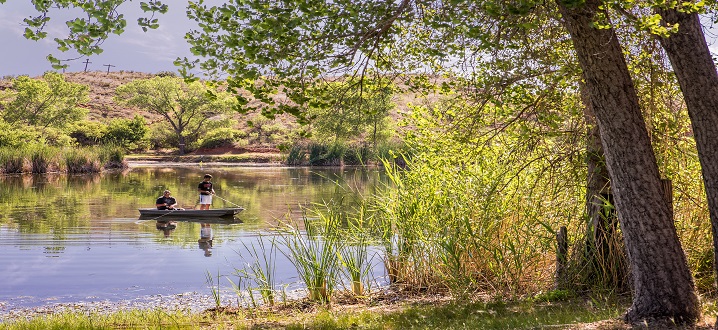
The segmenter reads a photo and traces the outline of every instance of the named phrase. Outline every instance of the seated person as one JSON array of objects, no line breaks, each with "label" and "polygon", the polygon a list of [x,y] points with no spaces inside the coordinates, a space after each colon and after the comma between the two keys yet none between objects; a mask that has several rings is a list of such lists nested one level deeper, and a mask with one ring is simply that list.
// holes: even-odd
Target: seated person
[{"label": "seated person", "polygon": [[156,201],[156,206],[158,210],[183,210],[183,209],[176,206],[177,203],[174,197],[171,197],[171,193],[168,189],[163,192],[163,195],[159,197]]}]

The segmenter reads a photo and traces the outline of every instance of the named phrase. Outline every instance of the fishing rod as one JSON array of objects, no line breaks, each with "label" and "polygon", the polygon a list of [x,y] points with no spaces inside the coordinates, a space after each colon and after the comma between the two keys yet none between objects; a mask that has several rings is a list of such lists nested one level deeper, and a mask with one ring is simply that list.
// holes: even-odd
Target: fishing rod
[{"label": "fishing rod", "polygon": [[214,196],[224,201],[225,202],[241,208],[242,206],[239,205],[223,198],[219,196],[216,194],[214,194]]}]

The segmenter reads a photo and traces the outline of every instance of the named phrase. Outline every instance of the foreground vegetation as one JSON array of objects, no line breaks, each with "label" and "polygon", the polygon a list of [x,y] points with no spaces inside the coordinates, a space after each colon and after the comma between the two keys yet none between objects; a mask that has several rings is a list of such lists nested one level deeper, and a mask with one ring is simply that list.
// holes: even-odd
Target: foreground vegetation
[{"label": "foreground vegetation", "polygon": [[[114,329],[121,328],[144,329],[196,329],[200,328],[221,329],[435,329],[511,329],[553,327],[560,329],[571,328],[580,328],[581,324],[616,318],[626,305],[625,301],[604,298],[566,299],[559,301],[550,301],[545,296],[535,299],[512,302],[486,302],[456,303],[444,301],[408,300],[396,303],[383,303],[381,298],[355,301],[348,305],[307,305],[302,302],[293,302],[272,308],[243,308],[239,309],[223,308],[196,314],[180,311],[153,310],[149,311],[124,311],[112,313],[65,313],[37,317],[30,320],[17,320],[0,324],[4,329]],[[620,328],[620,322],[610,321],[611,328]]]}]

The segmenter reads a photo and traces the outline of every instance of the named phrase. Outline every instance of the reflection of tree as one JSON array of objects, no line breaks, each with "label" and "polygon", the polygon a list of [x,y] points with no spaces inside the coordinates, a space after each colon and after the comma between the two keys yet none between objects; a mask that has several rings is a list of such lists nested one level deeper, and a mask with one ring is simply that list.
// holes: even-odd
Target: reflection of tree
[{"label": "reflection of tree", "polygon": [[[157,232],[153,225],[139,225],[131,221],[111,221],[118,218],[138,218],[137,207],[154,207],[154,201],[164,189],[170,189],[182,207],[192,208],[197,200],[196,186],[205,172],[213,174],[217,194],[222,198],[247,208],[238,216],[248,225],[273,221],[287,212],[288,207],[331,199],[340,191],[334,183],[341,176],[347,179],[348,184],[363,191],[376,184],[377,174],[357,169],[263,168],[232,167],[222,168],[175,167],[171,168],[155,167],[141,167],[123,172],[109,172],[91,175],[72,175],[60,174],[40,175],[0,176],[0,201],[6,208],[0,214],[0,222],[11,228],[15,228],[24,233],[50,233],[59,240],[63,240],[67,228],[86,233],[97,228],[109,226],[113,229],[131,232],[141,231],[149,233]],[[172,236],[183,237],[196,237],[192,242],[167,242],[171,244],[197,244],[195,223],[180,223]],[[213,207],[233,206],[217,198]]]}]

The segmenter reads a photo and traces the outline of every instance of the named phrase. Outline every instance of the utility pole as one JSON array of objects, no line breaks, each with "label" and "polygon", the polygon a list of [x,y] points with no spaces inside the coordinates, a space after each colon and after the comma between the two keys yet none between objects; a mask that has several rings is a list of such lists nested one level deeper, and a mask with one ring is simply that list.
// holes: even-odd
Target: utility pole
[{"label": "utility pole", "polygon": [[88,64],[93,63],[89,61],[89,58],[85,60],[86,61],[82,63],[85,63],[85,67],[84,72],[87,72],[87,68]]},{"label": "utility pole", "polygon": [[107,68],[107,74],[109,74],[110,70],[111,67],[115,67],[115,66],[110,64],[106,64],[102,66],[106,66]]}]

